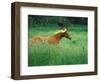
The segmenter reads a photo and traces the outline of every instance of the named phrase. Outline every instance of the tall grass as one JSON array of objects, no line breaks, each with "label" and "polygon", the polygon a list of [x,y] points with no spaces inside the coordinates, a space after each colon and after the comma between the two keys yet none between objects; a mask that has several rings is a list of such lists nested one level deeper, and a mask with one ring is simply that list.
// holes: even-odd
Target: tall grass
[{"label": "tall grass", "polygon": [[[87,64],[88,62],[87,41],[87,30],[86,26],[78,25],[76,27],[72,26],[70,29],[69,33],[72,39],[73,40],[69,40],[65,38],[62,39],[59,45],[56,46],[56,45],[49,44],[45,43],[46,44],[41,43],[30,45],[28,47],[28,65],[31,66],[40,66],[55,65],[65,65],[80,64]],[[31,36],[41,35],[45,36],[49,35],[47,36],[54,34],[55,30],[57,30],[56,26],[52,27],[41,27],[29,28],[28,35],[29,39],[33,37]]]}]

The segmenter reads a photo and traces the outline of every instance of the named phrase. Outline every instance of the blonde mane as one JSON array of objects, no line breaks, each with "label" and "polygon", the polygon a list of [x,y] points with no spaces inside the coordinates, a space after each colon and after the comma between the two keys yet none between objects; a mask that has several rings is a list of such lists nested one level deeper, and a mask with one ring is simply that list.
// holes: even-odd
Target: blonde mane
[{"label": "blonde mane", "polygon": [[55,34],[62,33],[66,32],[66,29],[61,29],[63,30],[59,30],[54,33]]}]

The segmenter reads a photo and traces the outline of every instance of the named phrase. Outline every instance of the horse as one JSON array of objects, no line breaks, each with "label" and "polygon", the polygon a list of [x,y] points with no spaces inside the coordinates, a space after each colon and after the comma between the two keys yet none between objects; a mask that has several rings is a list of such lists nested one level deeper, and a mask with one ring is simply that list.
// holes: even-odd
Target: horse
[{"label": "horse", "polygon": [[53,44],[59,44],[60,40],[65,37],[66,38],[70,40],[71,40],[71,38],[68,32],[67,33],[67,29],[64,29],[60,30],[56,32],[55,33],[55,34],[48,36],[33,36],[32,39],[32,43],[39,43],[39,42]]}]

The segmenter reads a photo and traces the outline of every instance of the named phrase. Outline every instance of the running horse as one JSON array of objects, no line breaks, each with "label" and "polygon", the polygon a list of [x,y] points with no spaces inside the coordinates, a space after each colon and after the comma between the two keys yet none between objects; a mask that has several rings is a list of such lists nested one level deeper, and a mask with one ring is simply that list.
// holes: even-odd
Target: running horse
[{"label": "running horse", "polygon": [[63,28],[65,29],[58,30],[60,31],[55,32],[55,34],[50,36],[33,36],[32,39],[32,43],[36,43],[40,42],[52,44],[60,44],[58,43],[62,40],[61,39],[65,37],[66,38],[71,40],[71,36],[70,38],[68,31],[67,33],[67,29]]}]

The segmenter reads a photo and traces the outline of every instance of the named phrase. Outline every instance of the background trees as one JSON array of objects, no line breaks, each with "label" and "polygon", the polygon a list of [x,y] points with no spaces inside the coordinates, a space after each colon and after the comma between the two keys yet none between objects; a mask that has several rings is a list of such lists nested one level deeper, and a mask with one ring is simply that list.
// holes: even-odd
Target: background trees
[{"label": "background trees", "polygon": [[87,18],[79,17],[70,17],[56,16],[42,16],[32,15],[28,15],[28,23],[29,27],[32,27],[30,28],[37,26],[44,26],[45,27],[49,25],[55,25],[61,28],[64,27],[70,27],[70,26],[75,24],[80,25],[87,25]]}]

